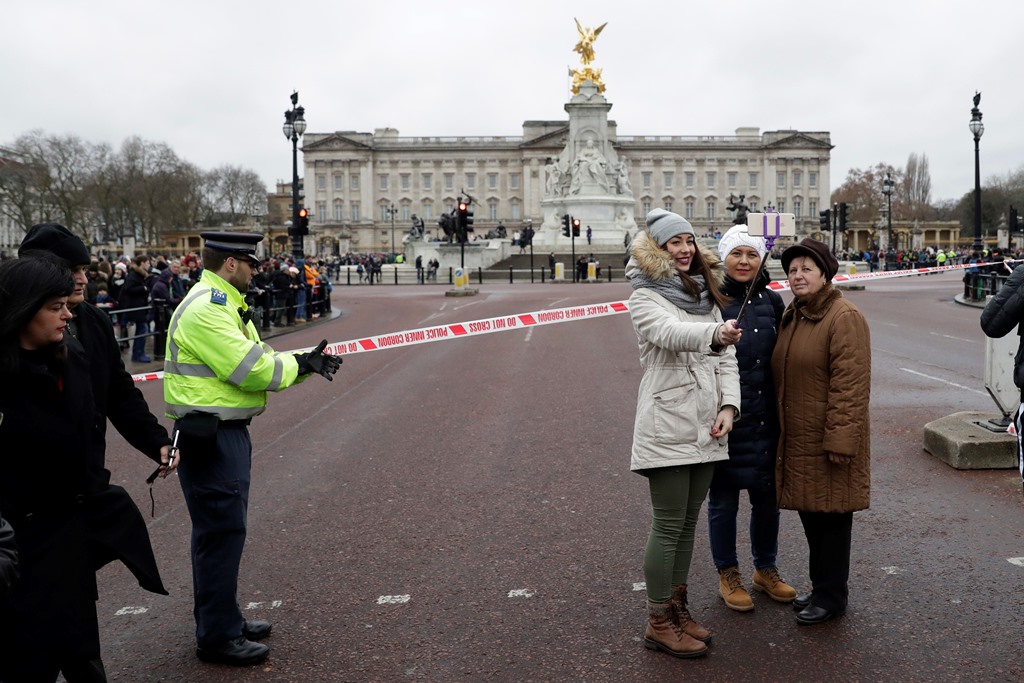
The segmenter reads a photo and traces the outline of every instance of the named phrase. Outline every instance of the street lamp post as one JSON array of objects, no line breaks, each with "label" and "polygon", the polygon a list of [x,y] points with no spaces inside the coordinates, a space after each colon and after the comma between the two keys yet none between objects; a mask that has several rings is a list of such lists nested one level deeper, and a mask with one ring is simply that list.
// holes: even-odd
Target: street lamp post
[{"label": "street lamp post", "polygon": [[304,118],[304,107],[298,105],[298,95],[297,91],[291,94],[292,109],[285,111],[285,122],[282,129],[286,138],[292,141],[292,162],[293,167],[292,182],[292,223],[288,233],[292,236],[292,247],[293,257],[297,259],[303,256],[303,238],[299,230],[299,182],[297,158],[297,146],[298,140],[304,133],[306,129],[306,122]]},{"label": "street lamp post", "polygon": [[394,232],[395,228],[395,217],[399,209],[392,204],[384,211],[390,216],[391,224],[391,245],[393,260],[397,253],[395,242],[395,236]]},{"label": "street lamp post", "polygon": [[891,199],[894,189],[895,183],[891,177],[891,173],[887,171],[885,179],[883,181],[883,187],[882,192],[887,196],[887,239],[886,254],[887,270],[889,261],[889,251],[894,248],[892,226],[892,208]]},{"label": "street lamp post", "polygon": [[972,249],[980,254],[982,247],[981,218],[980,158],[979,151],[979,143],[984,131],[984,126],[982,122],[982,114],[978,107],[982,95],[977,91],[973,99],[974,106],[971,111],[971,120],[969,124],[969,128],[973,135],[974,139],[975,165],[975,189],[974,242]]}]

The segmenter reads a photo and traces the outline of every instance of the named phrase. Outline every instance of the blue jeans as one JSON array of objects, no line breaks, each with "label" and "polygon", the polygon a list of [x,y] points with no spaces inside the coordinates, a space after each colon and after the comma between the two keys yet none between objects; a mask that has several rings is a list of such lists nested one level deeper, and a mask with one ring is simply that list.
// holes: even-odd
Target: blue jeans
[{"label": "blue jeans", "polygon": [[306,319],[306,290],[303,284],[296,292],[296,318]]},{"label": "blue jeans", "polygon": [[[715,567],[720,570],[738,565],[736,542],[738,509],[740,489],[730,487],[722,488],[711,486],[708,498],[708,518],[710,543]],[[780,514],[776,504],[776,494],[774,490],[747,489],[751,507],[749,531],[754,568],[763,569],[776,566],[777,546]]]},{"label": "blue jeans", "polygon": [[136,338],[133,340],[132,359],[136,360],[145,356],[145,349],[148,338],[149,326],[149,321],[136,322],[135,334]]}]

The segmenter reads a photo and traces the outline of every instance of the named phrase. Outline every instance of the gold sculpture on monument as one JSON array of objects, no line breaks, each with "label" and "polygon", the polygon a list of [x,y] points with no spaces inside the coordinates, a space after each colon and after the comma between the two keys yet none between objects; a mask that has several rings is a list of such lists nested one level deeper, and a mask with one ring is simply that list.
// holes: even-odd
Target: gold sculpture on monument
[{"label": "gold sculpture on monument", "polygon": [[598,93],[603,93],[606,89],[601,77],[602,69],[594,69],[589,66],[595,57],[593,45],[602,30],[607,26],[607,22],[596,29],[583,27],[577,18],[575,20],[580,39],[572,51],[579,53],[582,68],[570,70],[573,78],[572,85],[572,94],[579,94],[580,86],[583,82],[590,80],[598,87]]}]

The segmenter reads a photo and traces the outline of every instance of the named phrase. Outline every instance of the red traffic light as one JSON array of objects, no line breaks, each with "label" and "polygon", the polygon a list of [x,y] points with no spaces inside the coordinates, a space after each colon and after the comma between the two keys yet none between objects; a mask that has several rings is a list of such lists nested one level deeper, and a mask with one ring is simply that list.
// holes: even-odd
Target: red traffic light
[{"label": "red traffic light", "polygon": [[580,219],[576,218],[572,218],[572,226],[576,229],[580,228],[581,223]]},{"label": "red traffic light", "polygon": [[298,215],[300,219],[305,219],[308,215],[308,210],[305,208],[300,208]]},{"label": "red traffic light", "polygon": [[461,212],[466,212],[468,209],[468,203],[464,201],[460,201],[458,205],[458,210]]}]

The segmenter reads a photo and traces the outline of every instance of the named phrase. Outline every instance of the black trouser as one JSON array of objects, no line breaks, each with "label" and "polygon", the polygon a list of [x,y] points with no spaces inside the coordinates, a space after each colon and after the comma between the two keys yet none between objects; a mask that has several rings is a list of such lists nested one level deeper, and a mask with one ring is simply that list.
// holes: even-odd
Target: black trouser
[{"label": "black trouser", "polygon": [[830,611],[845,611],[848,600],[848,585],[853,513],[822,513],[801,511],[799,514],[809,546],[809,573],[812,585],[812,604]]}]

